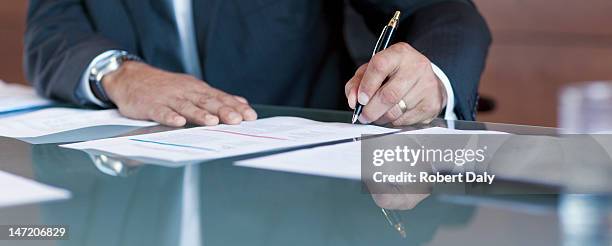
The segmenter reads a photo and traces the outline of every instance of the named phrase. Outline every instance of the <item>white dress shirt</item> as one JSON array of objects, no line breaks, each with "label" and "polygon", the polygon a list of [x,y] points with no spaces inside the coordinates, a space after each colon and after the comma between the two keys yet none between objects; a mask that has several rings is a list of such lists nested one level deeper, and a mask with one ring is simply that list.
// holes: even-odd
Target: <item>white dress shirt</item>
[{"label": "white dress shirt", "polygon": [[[192,0],[169,0],[171,3],[179,36],[182,60],[186,73],[190,74],[201,79],[201,69],[199,61],[193,18]],[[102,107],[108,107],[93,95],[89,83],[89,72],[95,63],[103,59],[107,59],[120,51],[115,50],[111,50],[105,52],[94,58],[84,73],[77,93],[77,97],[81,98],[88,102],[95,104]],[[454,109],[454,94],[452,86],[449,79],[439,67],[432,63],[432,67],[433,71],[443,84],[446,90],[447,102],[444,115],[444,119],[453,120],[457,119]]]}]

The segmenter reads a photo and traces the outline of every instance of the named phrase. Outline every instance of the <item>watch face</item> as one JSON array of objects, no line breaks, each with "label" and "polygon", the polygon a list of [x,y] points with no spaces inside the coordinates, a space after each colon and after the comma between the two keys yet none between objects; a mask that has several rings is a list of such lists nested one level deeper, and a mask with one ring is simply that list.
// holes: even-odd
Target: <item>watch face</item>
[{"label": "watch face", "polygon": [[90,86],[93,93],[99,100],[107,104],[113,105],[108,97],[106,92],[102,84],[102,80],[104,76],[119,69],[123,62],[131,60],[138,61],[142,61],[138,56],[131,55],[124,51],[122,51],[108,57],[97,62],[91,70],[90,73]]}]

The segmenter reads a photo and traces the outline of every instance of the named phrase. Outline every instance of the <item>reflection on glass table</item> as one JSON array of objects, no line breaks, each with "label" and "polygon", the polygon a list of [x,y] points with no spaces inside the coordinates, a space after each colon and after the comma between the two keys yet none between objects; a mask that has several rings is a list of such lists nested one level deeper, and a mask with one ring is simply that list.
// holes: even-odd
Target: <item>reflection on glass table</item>
[{"label": "reflection on glass table", "polygon": [[[0,210],[1,224],[61,224],[69,226],[69,241],[41,242],[41,245],[308,245],[445,245],[454,244],[485,245],[558,245],[560,239],[557,195],[478,196],[453,194],[449,195],[439,194],[408,197],[377,197],[363,192],[360,181],[304,175],[240,167],[232,164],[236,160],[250,156],[223,159],[174,168],[161,167],[110,156],[91,156],[85,152],[61,148],[55,144],[31,145],[0,137],[3,170],[20,174],[47,184],[70,190],[74,196],[70,200],[9,208]],[[350,121],[351,112],[327,111],[259,106],[260,117],[279,115],[299,116],[321,121]],[[435,121],[433,125],[446,126],[450,123],[460,129],[485,129],[525,134],[556,135],[556,129],[484,123]],[[388,221],[401,220],[404,238]],[[389,219],[381,212],[381,208],[393,211],[398,218]],[[143,129],[139,132],[163,131],[168,129],[155,127]],[[8,245],[27,245],[27,242],[11,241]],[[415,129],[429,126],[413,126],[405,129]]]}]

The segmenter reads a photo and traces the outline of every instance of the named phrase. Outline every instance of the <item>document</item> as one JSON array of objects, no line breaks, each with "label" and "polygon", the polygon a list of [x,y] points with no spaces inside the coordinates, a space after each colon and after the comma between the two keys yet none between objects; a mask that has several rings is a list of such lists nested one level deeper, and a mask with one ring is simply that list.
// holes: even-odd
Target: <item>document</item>
[{"label": "document", "polygon": [[95,150],[128,157],[145,158],[173,162],[200,161],[241,155],[326,142],[349,139],[359,137],[363,134],[381,134],[393,132],[399,130],[369,125],[354,125],[343,123],[327,123],[293,117],[274,117],[253,121],[244,122],[239,125],[223,125],[193,128],[143,135],[97,140],[65,145],[61,147],[84,150]]},{"label": "document", "polygon": [[361,169],[360,165],[361,161],[361,143],[357,141],[299,150],[273,155],[251,159],[236,162],[235,165],[239,166],[303,174],[329,177],[360,180],[361,176]]},{"label": "document", "polygon": [[[294,151],[273,155],[240,161],[236,162],[235,165],[239,166],[279,171],[338,178],[359,180],[361,177],[361,141],[354,141],[352,142],[342,143],[329,146],[324,146]],[[472,131],[450,129],[437,127],[411,131],[405,131],[395,134],[471,134],[508,134],[503,132],[472,130]]]},{"label": "document", "polygon": [[128,119],[120,115],[117,110],[112,109],[106,110],[94,110],[67,108],[49,108],[18,115],[0,118],[0,136],[16,138],[30,138],[43,136],[66,131],[89,127],[114,125],[121,126],[137,126],[141,127],[157,125],[157,123],[146,121],[141,121]]},{"label": "document", "polygon": [[70,198],[70,192],[66,190],[50,186],[25,178],[5,172],[0,171],[0,207],[4,207],[18,205],[42,202],[55,200],[66,199]]},{"label": "document", "polygon": [[49,100],[43,98],[37,95],[35,91],[32,87],[22,85],[14,84],[10,84],[0,80],[0,115],[5,114],[31,109],[39,108],[51,105],[53,102]]}]

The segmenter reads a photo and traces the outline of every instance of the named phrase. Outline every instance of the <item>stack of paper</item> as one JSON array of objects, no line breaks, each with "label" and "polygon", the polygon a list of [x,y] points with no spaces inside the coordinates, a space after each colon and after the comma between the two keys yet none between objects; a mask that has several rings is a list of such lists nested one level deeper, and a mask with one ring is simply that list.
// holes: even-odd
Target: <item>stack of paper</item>
[{"label": "stack of paper", "polygon": [[19,115],[2,118],[0,118],[0,136],[19,138],[31,138],[83,128],[95,126],[115,125],[122,126],[137,126],[141,127],[148,126],[157,125],[157,123],[145,121],[141,121],[128,119],[120,115],[117,110],[93,110],[66,108],[50,108]]},{"label": "stack of paper", "polygon": [[368,125],[354,125],[342,123],[324,123],[301,118],[289,117],[275,117],[248,122],[244,122],[239,125],[222,125],[207,127],[201,127],[143,135],[98,140],[66,145],[62,147],[84,150],[95,150],[130,157],[137,157],[174,162],[180,162],[215,159],[272,150],[353,138],[359,137],[363,134],[380,134],[392,132],[398,130]]},{"label": "stack of paper", "polygon": [[0,81],[0,114],[5,114],[25,110],[38,108],[51,105],[52,101],[43,98],[37,95],[33,88],[26,86],[15,84],[9,84],[1,80]]},{"label": "stack of paper", "polygon": [[70,197],[70,192],[66,190],[53,187],[30,180],[25,178],[1,171],[0,172],[0,207],[4,207],[18,205],[33,203],[56,200],[62,199],[66,199]]}]

